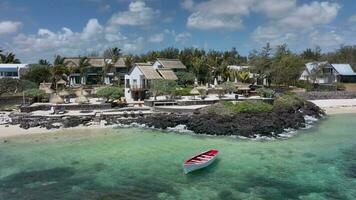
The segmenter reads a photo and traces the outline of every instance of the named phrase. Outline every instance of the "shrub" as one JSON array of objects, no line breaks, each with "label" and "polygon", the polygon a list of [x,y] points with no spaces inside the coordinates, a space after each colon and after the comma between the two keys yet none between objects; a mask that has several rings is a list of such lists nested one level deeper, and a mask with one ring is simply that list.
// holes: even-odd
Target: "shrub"
[{"label": "shrub", "polygon": [[35,101],[38,101],[43,98],[47,98],[50,96],[43,91],[44,90],[36,89],[30,89],[25,91],[24,90],[24,94],[27,98],[28,97],[35,99]]},{"label": "shrub", "polygon": [[296,83],[296,87],[302,88],[308,91],[314,90],[313,89],[313,84],[312,84],[309,82],[304,80],[300,80]]},{"label": "shrub", "polygon": [[36,88],[37,88],[37,85],[34,83],[30,81],[26,80],[22,80],[10,78],[1,78],[0,81],[0,95],[6,93],[12,94],[24,91],[25,90]]},{"label": "shrub", "polygon": [[273,108],[272,105],[263,102],[257,101],[259,102],[245,101],[243,102],[239,102],[235,104],[231,102],[225,102],[224,105],[226,107],[232,111],[234,113],[255,113],[268,112],[272,111]]},{"label": "shrub", "polygon": [[185,88],[176,88],[176,89],[172,91],[172,95],[175,96],[188,96],[190,95],[190,91],[193,89],[191,87],[187,87]]},{"label": "shrub", "polygon": [[124,91],[123,88],[111,86],[110,87],[106,87],[100,88],[96,91],[96,95],[99,97],[103,97],[106,98],[106,101],[119,99],[121,97],[124,95]]},{"label": "shrub", "polygon": [[337,88],[335,89],[339,91],[344,91],[346,88],[344,84],[342,83],[336,83],[333,85]]},{"label": "shrub", "polygon": [[262,97],[274,98],[273,97],[275,96],[275,91],[271,89],[265,88],[260,88],[256,90],[257,94]]},{"label": "shrub", "polygon": [[306,100],[303,98],[294,94],[290,93],[288,94],[282,95],[278,97],[274,100],[273,109],[277,111],[288,110],[297,110],[303,106],[305,104]]},{"label": "shrub", "polygon": [[236,88],[235,83],[228,81],[223,83],[220,85],[223,89],[225,93],[226,92],[230,93],[236,91]]},{"label": "shrub", "polygon": [[184,86],[186,87],[188,85],[192,85],[194,84],[195,76],[194,74],[189,72],[185,72],[179,71],[180,72],[176,72],[176,74],[178,78],[178,85]]}]

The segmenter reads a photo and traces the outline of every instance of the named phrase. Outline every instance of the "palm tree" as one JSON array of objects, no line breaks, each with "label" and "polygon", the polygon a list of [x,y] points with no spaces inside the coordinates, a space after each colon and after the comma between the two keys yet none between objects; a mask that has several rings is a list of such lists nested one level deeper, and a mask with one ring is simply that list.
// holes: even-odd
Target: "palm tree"
[{"label": "palm tree", "polygon": [[77,68],[79,72],[82,79],[82,83],[85,83],[85,81],[87,74],[88,68],[92,65],[89,63],[89,59],[86,57],[80,57],[79,62]]},{"label": "palm tree", "polygon": [[10,52],[11,53],[1,54],[2,51],[0,51],[0,63],[21,63],[19,59],[15,57],[17,56],[16,55]]},{"label": "palm tree", "polygon": [[107,78],[107,74],[111,72],[114,67],[114,66],[116,63],[120,58],[122,54],[120,49],[116,47],[112,48],[105,50],[104,54],[105,64],[103,70],[103,76],[104,82],[106,82],[105,79]]},{"label": "palm tree", "polygon": [[50,66],[50,62],[48,60],[44,59],[40,59],[38,62],[39,66],[40,65]]},{"label": "palm tree", "polygon": [[55,83],[60,80],[63,76],[64,75],[68,73],[69,71],[66,66],[69,63],[65,62],[65,58],[60,56],[61,55],[57,55],[55,58],[51,72]]}]

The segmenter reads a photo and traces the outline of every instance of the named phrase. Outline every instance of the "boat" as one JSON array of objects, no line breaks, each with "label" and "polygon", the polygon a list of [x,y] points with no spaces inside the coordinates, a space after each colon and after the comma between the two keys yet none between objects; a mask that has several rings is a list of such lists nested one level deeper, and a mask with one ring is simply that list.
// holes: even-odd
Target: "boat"
[{"label": "boat", "polygon": [[218,150],[213,149],[201,153],[185,161],[184,160],[183,169],[185,174],[187,174],[190,172],[207,167],[208,166],[213,163],[217,156],[219,152]]}]

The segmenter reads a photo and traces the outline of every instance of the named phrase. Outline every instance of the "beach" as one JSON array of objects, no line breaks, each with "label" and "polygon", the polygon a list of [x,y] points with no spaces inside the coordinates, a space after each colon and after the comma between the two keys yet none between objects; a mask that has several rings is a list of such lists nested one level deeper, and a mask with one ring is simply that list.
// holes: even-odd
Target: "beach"
[{"label": "beach", "polygon": [[356,99],[326,99],[324,100],[314,100],[310,101],[312,102],[321,108],[329,115],[341,114],[356,113]]}]

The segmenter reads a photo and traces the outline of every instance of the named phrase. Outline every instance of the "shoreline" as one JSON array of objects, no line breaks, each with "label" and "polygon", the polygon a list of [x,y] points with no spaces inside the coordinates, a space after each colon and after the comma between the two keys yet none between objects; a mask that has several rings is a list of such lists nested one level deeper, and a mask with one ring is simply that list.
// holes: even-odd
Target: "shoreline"
[{"label": "shoreline", "polygon": [[310,101],[325,111],[327,115],[343,114],[347,114],[356,113],[356,99],[325,99],[323,100],[312,100]]}]

